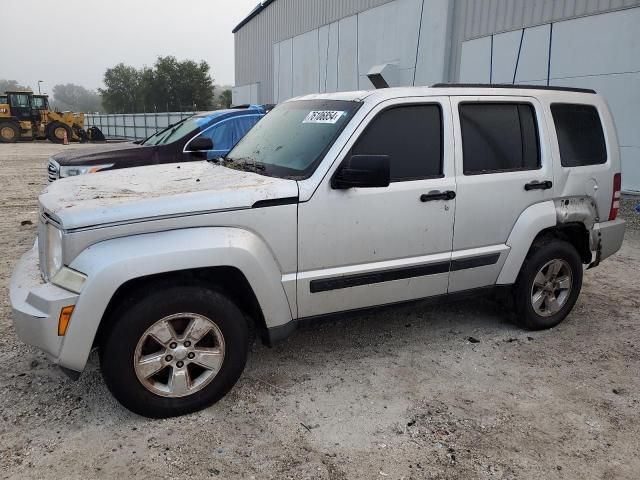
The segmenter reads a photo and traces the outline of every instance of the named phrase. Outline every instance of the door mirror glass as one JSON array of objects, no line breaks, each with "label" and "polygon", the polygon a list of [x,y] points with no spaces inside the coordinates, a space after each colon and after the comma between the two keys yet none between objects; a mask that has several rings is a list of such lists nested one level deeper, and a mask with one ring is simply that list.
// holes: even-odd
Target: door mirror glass
[{"label": "door mirror glass", "polygon": [[188,151],[197,152],[201,152],[206,151],[213,150],[214,146],[213,141],[209,138],[204,136],[199,136],[194,139],[189,143],[188,147]]},{"label": "door mirror glass", "polygon": [[361,188],[388,187],[390,183],[390,157],[386,155],[353,155],[345,159],[333,177],[331,183],[332,188],[336,189]]}]

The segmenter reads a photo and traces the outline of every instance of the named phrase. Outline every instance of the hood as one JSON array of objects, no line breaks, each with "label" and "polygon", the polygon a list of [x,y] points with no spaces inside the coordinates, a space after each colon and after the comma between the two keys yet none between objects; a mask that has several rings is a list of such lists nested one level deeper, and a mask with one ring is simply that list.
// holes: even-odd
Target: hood
[{"label": "hood", "polygon": [[49,185],[39,197],[41,208],[59,222],[67,230],[103,225],[132,222],[162,217],[226,210],[251,208],[256,202],[298,197],[297,181],[264,176],[250,172],[236,170],[204,161],[175,164],[165,164],[110,171],[61,179]]},{"label": "hood", "polygon": [[105,163],[113,163],[120,160],[129,159],[133,156],[148,155],[154,147],[135,144],[131,142],[123,142],[117,143],[87,146],[81,149],[65,151],[55,154],[51,158],[56,161],[59,165],[64,166],[89,165]]}]

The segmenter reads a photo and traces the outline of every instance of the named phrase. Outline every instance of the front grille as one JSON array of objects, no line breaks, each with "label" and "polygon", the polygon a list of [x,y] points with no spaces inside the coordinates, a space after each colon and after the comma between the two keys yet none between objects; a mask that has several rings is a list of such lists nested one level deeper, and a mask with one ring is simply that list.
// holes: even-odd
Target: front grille
[{"label": "front grille", "polygon": [[49,182],[53,182],[59,178],[59,167],[58,163],[53,160],[49,160],[48,167],[47,166],[48,180]]}]

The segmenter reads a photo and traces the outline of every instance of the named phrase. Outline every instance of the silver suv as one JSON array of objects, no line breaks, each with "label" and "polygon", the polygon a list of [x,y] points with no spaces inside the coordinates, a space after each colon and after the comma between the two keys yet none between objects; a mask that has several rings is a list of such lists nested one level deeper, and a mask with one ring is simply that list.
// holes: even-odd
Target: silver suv
[{"label": "silver suv", "polygon": [[40,197],[41,216],[37,243],[18,263],[10,290],[17,332],[25,342],[40,347],[73,378],[81,373],[92,348],[98,347],[103,376],[111,392],[128,409],[148,417],[167,417],[194,411],[215,403],[231,389],[243,371],[253,333],[269,344],[287,336],[304,320],[360,309],[480,289],[506,288],[512,295],[517,320],[527,329],[544,329],[558,324],[569,314],[579,295],[584,268],[594,267],[621,247],[625,222],[616,218],[620,192],[620,155],[613,121],[604,100],[592,91],[551,88],[446,87],[402,88],[307,96],[282,103],[252,129],[226,158],[207,162],[150,166],[66,179],[51,184]]}]

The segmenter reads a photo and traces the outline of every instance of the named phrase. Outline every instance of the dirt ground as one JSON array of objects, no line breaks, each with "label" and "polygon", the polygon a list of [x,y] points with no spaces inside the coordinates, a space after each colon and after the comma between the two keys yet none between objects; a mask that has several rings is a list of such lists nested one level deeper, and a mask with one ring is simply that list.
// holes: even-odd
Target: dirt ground
[{"label": "dirt ground", "polygon": [[[95,354],[78,382],[71,381],[35,349],[20,343],[13,330],[8,294],[9,277],[17,260],[33,243],[37,219],[37,194],[46,183],[46,160],[50,154],[67,147],[39,144],[0,145],[1,210],[0,219],[0,410],[0,477],[12,479],[39,478],[178,478],[333,479],[636,479],[640,477],[640,232],[636,223],[628,232],[622,251],[596,269],[586,272],[584,288],[575,310],[557,329],[532,333],[514,327],[501,307],[483,298],[445,305],[417,305],[299,330],[288,341],[271,349],[256,344],[243,377],[229,395],[216,405],[197,414],[156,422],[131,414],[114,401],[103,383]],[[625,199],[625,215],[632,219],[638,198]]]}]

